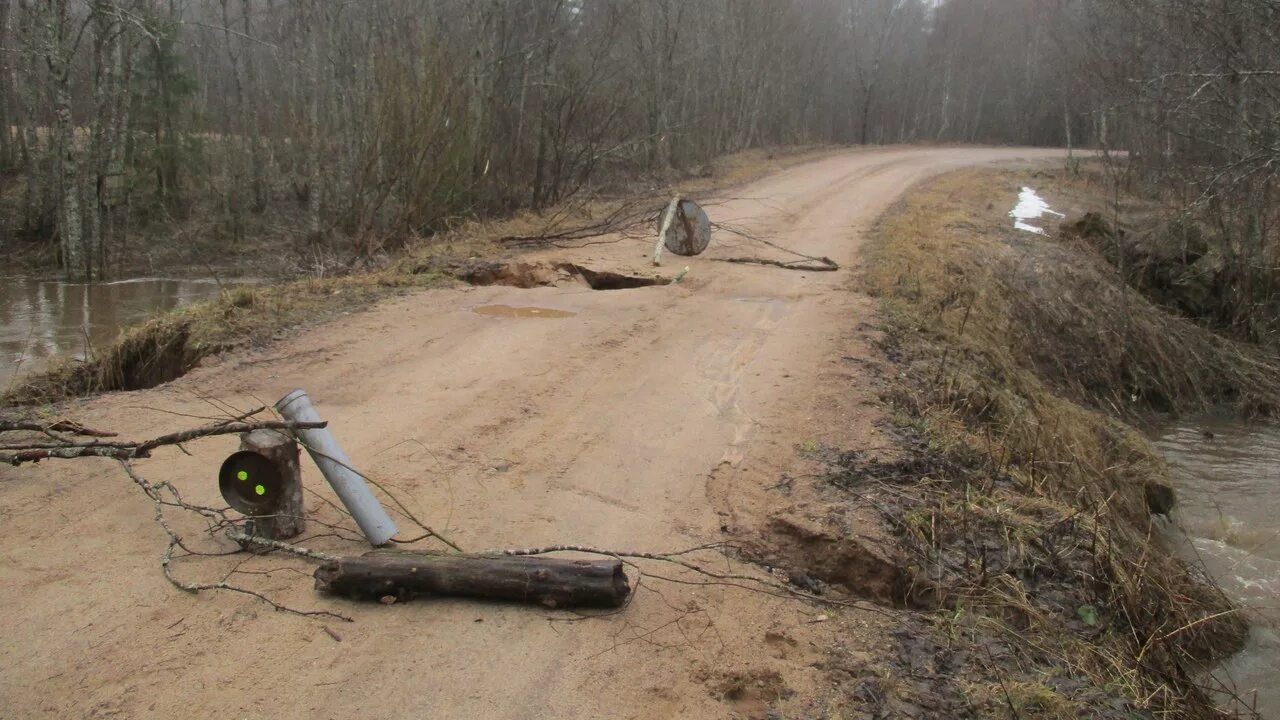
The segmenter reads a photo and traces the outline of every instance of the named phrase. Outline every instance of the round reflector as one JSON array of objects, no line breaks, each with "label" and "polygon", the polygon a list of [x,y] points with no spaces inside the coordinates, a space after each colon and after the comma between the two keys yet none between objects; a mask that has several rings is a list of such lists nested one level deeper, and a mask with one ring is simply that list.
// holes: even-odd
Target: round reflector
[{"label": "round reflector", "polygon": [[219,472],[219,487],[224,500],[234,509],[248,516],[272,514],[282,494],[282,481],[276,465],[262,454],[247,450],[234,453],[225,460]]}]

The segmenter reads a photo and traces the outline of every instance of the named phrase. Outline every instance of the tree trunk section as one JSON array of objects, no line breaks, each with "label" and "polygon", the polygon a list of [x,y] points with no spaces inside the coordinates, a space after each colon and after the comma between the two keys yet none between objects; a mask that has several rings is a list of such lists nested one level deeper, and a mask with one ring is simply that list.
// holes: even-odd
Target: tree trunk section
[{"label": "tree trunk section", "polygon": [[305,529],[305,512],[299,460],[299,448],[297,442],[285,433],[271,430],[258,430],[241,435],[241,449],[257,452],[270,460],[279,470],[285,489],[281,503],[275,514],[253,518],[250,534],[270,539],[281,540],[300,535]]},{"label": "tree trunk section", "polygon": [[441,555],[398,551],[374,551],[361,556],[344,558],[322,565],[315,572],[316,588],[322,592],[360,599],[376,599],[389,596],[402,600],[422,595],[457,596],[538,604],[553,608],[576,607],[620,607],[631,591],[620,560],[614,558],[598,560],[551,558],[538,556]]}]

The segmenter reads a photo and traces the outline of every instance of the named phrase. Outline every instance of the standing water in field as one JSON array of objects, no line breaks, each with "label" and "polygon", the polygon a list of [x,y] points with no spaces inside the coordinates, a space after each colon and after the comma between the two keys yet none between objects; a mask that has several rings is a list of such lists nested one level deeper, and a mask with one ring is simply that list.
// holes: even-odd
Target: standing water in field
[{"label": "standing water in field", "polygon": [[1038,219],[1046,214],[1054,215],[1060,217],[1066,217],[1061,213],[1053,211],[1047,203],[1037,195],[1034,189],[1027,187],[1023,187],[1019,195],[1019,202],[1009,214],[1014,220],[1014,228],[1020,230],[1041,235],[1049,234],[1043,228],[1030,224],[1025,221]]},{"label": "standing water in field", "polygon": [[1181,556],[1204,569],[1236,603],[1250,609],[1251,632],[1246,647],[1212,672],[1214,678],[1235,691],[1244,703],[1255,706],[1262,718],[1280,717],[1280,572],[1280,425],[1246,423],[1216,418],[1171,426],[1156,436],[1155,445],[1168,462],[1179,500],[1176,518],[1180,528],[1170,531],[1170,538]]},{"label": "standing water in field", "polygon": [[52,358],[63,356],[84,357],[109,345],[122,328],[187,303],[217,296],[221,288],[212,280],[144,278],[105,283],[79,284],[20,277],[7,277],[0,284],[0,392],[18,377],[44,368]]}]

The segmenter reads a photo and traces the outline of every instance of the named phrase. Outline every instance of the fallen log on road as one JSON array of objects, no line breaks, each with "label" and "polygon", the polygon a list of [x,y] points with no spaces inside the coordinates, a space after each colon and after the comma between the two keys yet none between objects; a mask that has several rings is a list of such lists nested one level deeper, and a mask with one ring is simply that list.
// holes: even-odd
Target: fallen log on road
[{"label": "fallen log on road", "polygon": [[420,595],[459,596],[540,604],[552,608],[577,607],[620,607],[631,591],[620,559],[584,559],[454,554],[433,554],[388,550],[378,550],[359,556],[339,558],[322,564],[315,572],[316,588],[321,592],[359,599],[383,599],[406,600]]}]

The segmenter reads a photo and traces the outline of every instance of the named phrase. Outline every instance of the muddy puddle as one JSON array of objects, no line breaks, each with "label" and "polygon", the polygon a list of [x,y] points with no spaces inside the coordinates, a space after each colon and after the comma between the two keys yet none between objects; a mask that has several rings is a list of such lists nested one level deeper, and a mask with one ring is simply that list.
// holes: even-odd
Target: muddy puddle
[{"label": "muddy puddle", "polygon": [[521,318],[563,318],[575,316],[575,312],[549,308],[530,306],[486,305],[474,308],[474,312],[481,315],[498,317]]},{"label": "muddy puddle", "polygon": [[146,278],[91,284],[77,284],[20,277],[0,278],[0,391],[7,387],[15,378],[44,368],[52,358],[62,356],[85,357],[92,349],[105,347],[113,341],[122,328],[187,303],[217,296],[221,289],[214,280]]},{"label": "muddy puddle", "polygon": [[1234,689],[1241,699],[1265,718],[1280,718],[1280,584],[1280,424],[1250,424],[1224,419],[1201,419],[1164,428],[1155,435],[1155,444],[1169,464],[1173,483],[1180,498],[1174,517],[1181,530],[1170,530],[1171,539],[1181,555],[1204,568],[1234,600],[1251,609],[1251,634],[1244,650],[1213,671],[1213,678]]}]

